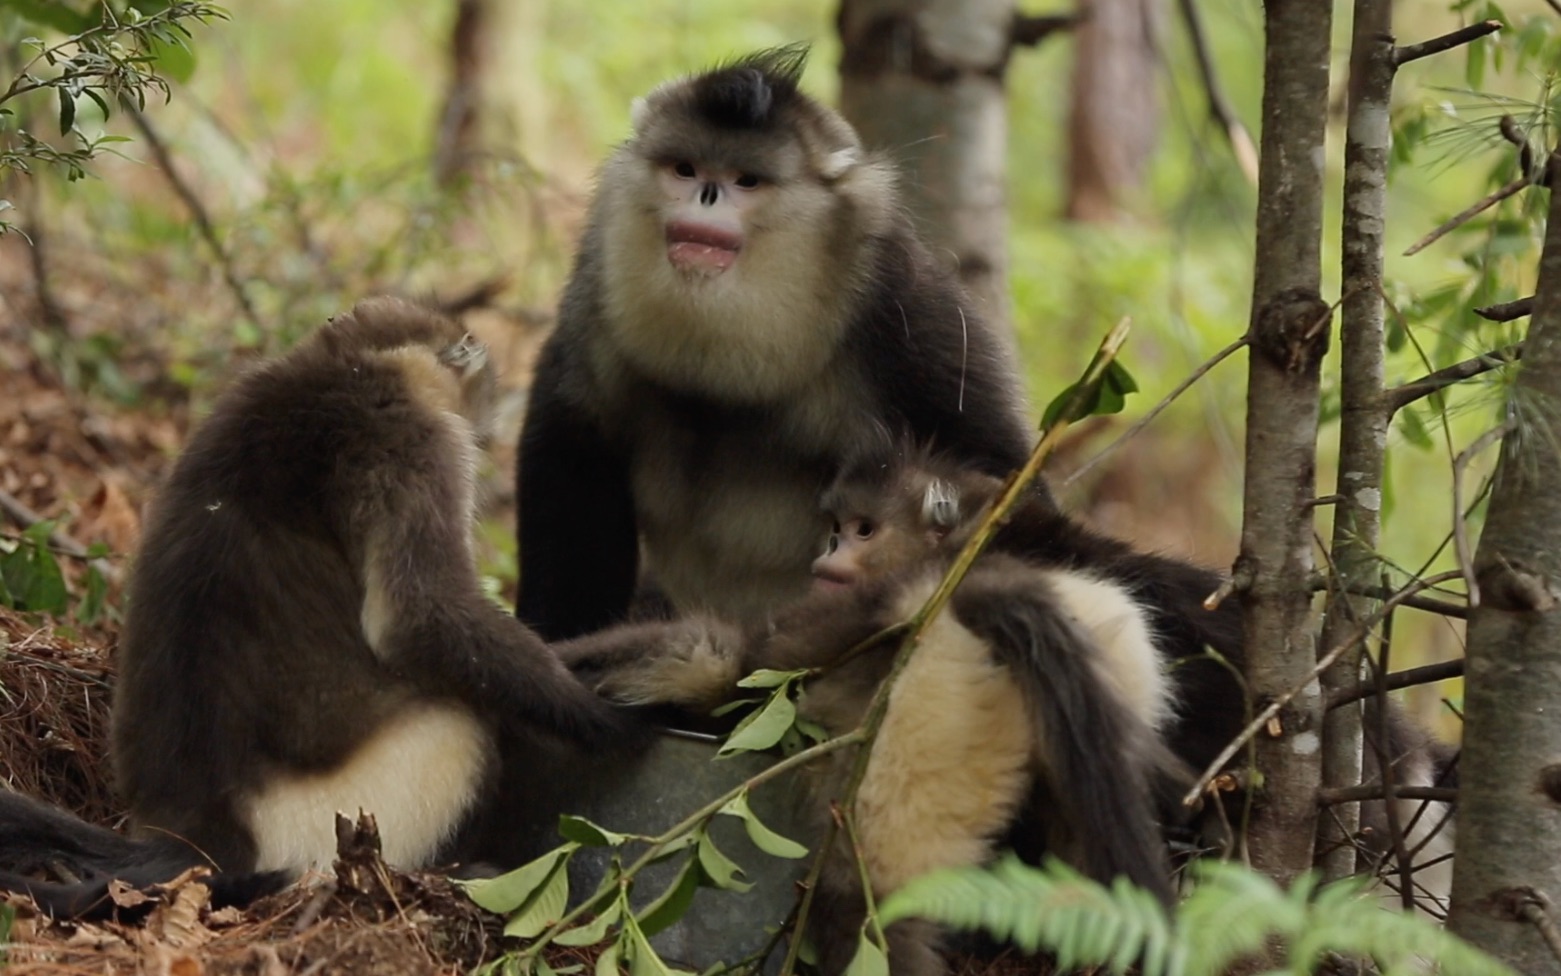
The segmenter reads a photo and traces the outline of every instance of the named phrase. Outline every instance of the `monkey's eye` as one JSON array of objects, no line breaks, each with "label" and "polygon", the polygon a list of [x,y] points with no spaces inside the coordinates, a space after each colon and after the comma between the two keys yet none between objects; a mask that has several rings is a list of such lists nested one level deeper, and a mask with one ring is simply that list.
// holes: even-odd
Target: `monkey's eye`
[{"label": "monkey's eye", "polygon": [[874,534],[875,526],[868,520],[864,519],[859,521],[855,528],[855,534],[860,539],[868,539]]},{"label": "monkey's eye", "polygon": [[676,176],[682,179],[692,179],[696,177],[696,169],[691,163],[684,161],[673,164],[673,171]]},{"label": "monkey's eye", "polygon": [[745,173],[739,175],[735,181],[735,185],[739,188],[746,189],[753,189],[758,187],[761,182],[760,178],[752,174]]}]

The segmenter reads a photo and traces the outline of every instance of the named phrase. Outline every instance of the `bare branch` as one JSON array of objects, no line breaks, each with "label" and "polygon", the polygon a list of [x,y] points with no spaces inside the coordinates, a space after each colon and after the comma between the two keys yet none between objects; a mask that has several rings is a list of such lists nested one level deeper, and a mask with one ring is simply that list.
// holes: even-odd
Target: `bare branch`
[{"label": "bare branch", "polygon": [[1403,256],[1413,256],[1453,230],[1472,219],[1491,207],[1531,185],[1531,180],[1524,176],[1510,182],[1454,216],[1417,242],[1405,251]]},{"label": "bare branch", "polygon": [[1173,402],[1205,375],[1231,355],[1246,345],[1249,340],[1243,336],[1217,352],[1197,368],[1143,416],[1118,437],[1061,482],[1061,487],[1067,487],[1091,470],[1124,443],[1139,433]]},{"label": "bare branch", "polygon": [[178,196],[190,212],[199,233],[215,257],[225,282],[244,316],[257,330],[264,331],[259,318],[235,269],[231,256],[220,240],[204,204],[186,180],[180,175],[164,142],[147,117],[130,101],[121,98],[121,105],[151,150],[157,164]]},{"label": "bare branch", "polygon": [[[1351,787],[1324,789],[1318,791],[1318,805],[1327,806],[1345,803],[1388,798],[1382,784],[1376,783]],[[1392,798],[1443,802],[1456,802],[1459,790],[1455,788],[1402,786],[1392,790]]]},{"label": "bare branch", "polygon": [[1438,370],[1418,379],[1386,391],[1384,395],[1391,411],[1396,412],[1409,404],[1456,383],[1515,362],[1521,358],[1523,349],[1522,342],[1494,350]]},{"label": "bare branch", "polygon": [[1498,31],[1504,26],[1499,20],[1487,20],[1482,22],[1464,27],[1436,38],[1410,45],[1400,46],[1394,50],[1394,63],[1396,67],[1473,42]]},{"label": "bare branch", "polygon": [[[84,560],[101,574],[106,581],[114,582],[119,579],[119,570],[105,559],[92,557],[87,547],[56,529],[50,532],[47,542],[50,546],[72,558]],[[0,508],[25,529],[47,520],[39,514],[8,492],[0,489]]]},{"label": "bare branch", "polygon": [[[1388,692],[1463,676],[1465,661],[1460,659],[1412,668],[1386,675],[1383,686]],[[1356,687],[1330,697],[1325,707],[1329,709],[1379,693],[1376,685],[1362,683]]]},{"label": "bare branch", "polygon": [[1495,442],[1499,440],[1515,426],[1515,421],[1511,417],[1501,424],[1487,431],[1456,456],[1453,469],[1452,488],[1454,516],[1453,531],[1456,557],[1466,584],[1469,608],[1480,606],[1480,592],[1473,563],[1473,555],[1469,543],[1464,515],[1462,484],[1462,476],[1470,460]]},{"label": "bare branch", "polygon": [[1476,314],[1490,321],[1503,322],[1512,321],[1532,314],[1534,306],[1535,295],[1511,302],[1498,304],[1473,309]]},{"label": "bare branch", "polygon": [[1252,721],[1213,761],[1183,798],[1183,805],[1193,806],[1201,794],[1236,753],[1274,718],[1285,705],[1303,691],[1329,666],[1342,655],[1366,638],[1372,628],[1407,599],[1427,589],[1461,577],[1459,571],[1449,571],[1423,579],[1414,581],[1385,601],[1379,610],[1364,620],[1354,633],[1322,655],[1306,675],[1306,679],[1273,700]]},{"label": "bare branch", "polygon": [[1216,74],[1212,56],[1194,0],[1180,0],[1180,9],[1196,59],[1200,77],[1209,105],[1210,114],[1219,125],[1232,147],[1238,166],[1251,184],[1255,186],[1258,180],[1258,154],[1251,135],[1228,101]]}]

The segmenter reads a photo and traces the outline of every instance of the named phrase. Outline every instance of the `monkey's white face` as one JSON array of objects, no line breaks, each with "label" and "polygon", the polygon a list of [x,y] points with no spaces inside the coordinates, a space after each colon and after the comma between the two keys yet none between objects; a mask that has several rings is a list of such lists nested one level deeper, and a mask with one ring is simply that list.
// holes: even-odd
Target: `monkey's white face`
[{"label": "monkey's white face", "polygon": [[658,167],[657,183],[665,198],[664,221],[667,260],[679,271],[688,275],[715,276],[725,271],[735,263],[744,243],[745,219],[772,189],[766,181],[756,174],[701,166],[686,160]]}]

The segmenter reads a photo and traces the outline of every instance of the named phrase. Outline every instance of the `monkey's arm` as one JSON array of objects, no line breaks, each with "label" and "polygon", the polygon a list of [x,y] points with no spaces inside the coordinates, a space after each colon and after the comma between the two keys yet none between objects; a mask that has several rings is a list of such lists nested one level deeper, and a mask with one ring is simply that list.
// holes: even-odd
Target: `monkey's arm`
[{"label": "monkey's arm", "polygon": [[538,365],[521,437],[518,481],[520,585],[516,614],[547,640],[564,639],[597,630],[621,619],[630,601],[638,569],[638,542],[627,463],[584,417],[584,411],[567,400],[565,389],[572,369],[563,347],[550,344]]},{"label": "monkey's arm", "polygon": [[[361,543],[364,580],[363,632],[371,648],[391,672],[405,675],[419,688],[456,697],[499,723],[522,729],[542,727],[589,745],[622,745],[633,740],[634,720],[588,691],[525,625],[483,596],[469,539],[469,469],[459,461],[463,454],[436,420],[402,420],[403,441],[339,467],[358,483],[341,494],[359,501],[348,521]],[[425,423],[421,436],[411,435],[418,422]]]},{"label": "monkey's arm", "polygon": [[673,622],[624,625],[553,645],[553,649],[578,678],[607,698],[633,706],[669,704],[705,711],[734,698],[737,689],[736,682],[748,672],[752,654],[746,651],[750,641],[737,627],[707,618],[690,618]]}]

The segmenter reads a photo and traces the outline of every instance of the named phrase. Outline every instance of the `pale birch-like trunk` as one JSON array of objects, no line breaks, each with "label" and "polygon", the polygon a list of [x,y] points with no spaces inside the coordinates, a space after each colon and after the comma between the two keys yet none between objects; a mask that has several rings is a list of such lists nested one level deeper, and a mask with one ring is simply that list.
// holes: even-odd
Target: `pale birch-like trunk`
[{"label": "pale birch-like trunk", "polygon": [[1011,335],[1007,273],[1008,265],[1006,196],[1007,108],[1002,78],[1011,52],[1015,12],[1012,0],[842,0],[837,22],[843,46],[840,107],[868,146],[888,151],[901,167],[903,197],[932,247],[960,277],[980,313],[1004,336]]}]

